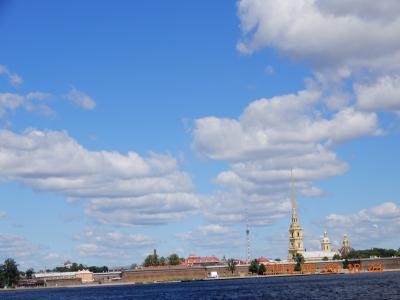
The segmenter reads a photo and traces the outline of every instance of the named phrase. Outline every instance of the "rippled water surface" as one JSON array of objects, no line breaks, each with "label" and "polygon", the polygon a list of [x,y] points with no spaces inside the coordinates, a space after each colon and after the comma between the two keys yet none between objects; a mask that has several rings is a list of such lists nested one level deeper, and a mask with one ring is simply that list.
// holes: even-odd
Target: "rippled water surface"
[{"label": "rippled water surface", "polygon": [[66,299],[70,300],[81,299],[299,299],[400,299],[400,272],[394,273],[378,273],[343,275],[308,276],[284,277],[263,277],[248,279],[201,281],[192,282],[115,286],[104,286],[80,288],[39,289],[35,290],[0,292],[0,299]]}]

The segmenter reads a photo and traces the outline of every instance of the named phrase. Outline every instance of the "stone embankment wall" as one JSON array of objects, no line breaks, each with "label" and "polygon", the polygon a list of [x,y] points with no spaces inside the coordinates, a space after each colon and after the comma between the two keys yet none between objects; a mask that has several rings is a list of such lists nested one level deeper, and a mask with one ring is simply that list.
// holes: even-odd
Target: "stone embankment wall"
[{"label": "stone embankment wall", "polygon": [[175,268],[171,267],[167,268],[146,268],[128,271],[124,271],[122,275],[122,280],[126,282],[145,282],[164,281],[187,280],[199,280],[208,278],[211,272],[217,272],[219,277],[242,276],[248,275],[248,265],[238,265],[236,269],[233,274],[226,266],[188,267],[183,267]]},{"label": "stone embankment wall", "polygon": [[375,266],[382,265],[382,271],[391,271],[396,270],[400,271],[400,257],[394,257],[392,258],[378,258],[364,259],[352,260],[354,259],[349,260],[349,263],[353,265],[358,264],[360,264],[361,268],[361,272],[368,271],[372,264],[373,265]]},{"label": "stone embankment wall", "polygon": [[[226,266],[189,267],[185,268],[149,268],[127,271],[122,272],[122,280],[126,282],[150,282],[184,280],[199,280],[208,278],[211,272],[217,272],[219,277],[244,276],[250,275],[249,274],[247,265],[238,265],[233,275]],[[379,270],[381,265],[381,271],[391,271],[395,270],[400,271],[400,258],[375,258],[373,259],[349,260],[349,264],[355,265],[360,264],[359,272],[370,272],[372,264],[376,270]],[[348,272],[348,269],[343,268],[343,261],[339,260],[337,261],[330,261],[312,262],[303,264],[302,269],[304,274],[337,273]],[[294,272],[294,263],[281,263],[279,264],[267,264],[267,270],[266,275],[294,275],[302,273],[300,272]],[[353,272],[355,273],[359,270]]]},{"label": "stone embankment wall", "polygon": [[122,280],[126,282],[145,282],[164,281],[187,280],[196,280],[203,279],[207,277],[207,273],[205,267],[195,267],[191,268],[148,268],[140,269],[136,270],[124,271],[122,275]]},{"label": "stone embankment wall", "polygon": [[82,280],[79,278],[73,278],[69,279],[63,279],[49,280],[45,280],[45,286],[48,287],[63,287],[76,285],[80,285],[82,284]]}]

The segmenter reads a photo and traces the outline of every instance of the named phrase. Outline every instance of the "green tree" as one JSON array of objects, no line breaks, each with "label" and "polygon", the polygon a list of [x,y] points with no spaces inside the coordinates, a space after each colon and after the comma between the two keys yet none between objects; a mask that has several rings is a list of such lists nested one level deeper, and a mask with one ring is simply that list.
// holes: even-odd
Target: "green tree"
[{"label": "green tree", "polygon": [[88,270],[91,272],[96,273],[101,273],[108,272],[108,267],[106,266],[99,267],[95,266],[90,266],[89,268],[88,266]]},{"label": "green tree", "polygon": [[258,274],[260,275],[264,275],[264,274],[266,271],[266,266],[263,264],[262,263],[259,267]]},{"label": "green tree", "polygon": [[31,279],[33,274],[34,274],[34,270],[33,268],[29,268],[25,273],[25,275],[27,279]]},{"label": "green tree", "polygon": [[159,266],[159,260],[157,255],[156,255],[151,254],[147,256],[143,263],[143,266],[147,267],[152,266]]},{"label": "green tree", "polygon": [[343,261],[343,269],[347,269],[349,263],[347,258],[346,257]]},{"label": "green tree", "polygon": [[325,256],[325,258],[324,256],[322,260],[324,261],[328,261],[329,260],[328,257]]},{"label": "green tree", "polygon": [[159,260],[159,265],[164,266],[167,264],[167,259],[165,257],[161,256]]},{"label": "green tree", "polygon": [[5,287],[14,287],[18,281],[20,276],[20,273],[18,269],[18,266],[14,260],[10,258],[9,258],[5,260],[3,265],[1,266],[1,270],[2,276],[0,276],[2,279],[2,286]]},{"label": "green tree", "polygon": [[333,260],[341,260],[341,256],[339,254],[335,254],[333,257]]},{"label": "green tree", "polygon": [[294,260],[295,260],[296,263],[295,267],[295,271],[301,271],[301,264],[304,263],[304,258],[302,254],[298,253],[297,253]]},{"label": "green tree", "polygon": [[370,248],[372,249],[358,250],[353,250],[350,252],[344,255],[343,258],[354,259],[358,259],[374,257],[387,257],[400,256],[399,252],[393,249],[375,248]]},{"label": "green tree", "polygon": [[181,264],[181,260],[177,254],[174,253],[168,256],[168,264],[171,265],[177,265]]},{"label": "green tree", "polygon": [[273,260],[277,261],[281,261],[281,259],[280,258],[276,258]]},{"label": "green tree", "polygon": [[249,272],[253,273],[251,274],[258,273],[259,267],[259,263],[257,259],[255,259],[251,261],[249,268]]},{"label": "green tree", "polygon": [[231,258],[232,259],[228,259],[227,262],[228,268],[230,272],[231,270],[232,275],[233,275],[236,269],[237,262],[233,259]]}]

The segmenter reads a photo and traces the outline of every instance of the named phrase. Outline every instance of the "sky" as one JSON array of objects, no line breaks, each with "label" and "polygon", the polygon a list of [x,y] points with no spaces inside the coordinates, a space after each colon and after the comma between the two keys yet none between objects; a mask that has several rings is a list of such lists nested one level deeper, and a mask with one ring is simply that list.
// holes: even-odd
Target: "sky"
[{"label": "sky", "polygon": [[250,225],[251,257],[286,258],[291,209],[290,173],[293,168],[300,222],[303,227],[305,249],[318,250],[323,232],[327,231],[334,247],[340,248],[344,233],[349,236],[351,246],[358,249],[376,247],[399,248],[400,212],[398,179],[400,140],[400,3],[396,0],[374,1],[370,0],[334,1],[311,0],[173,1],[3,1],[0,5],[0,258],[14,257],[22,269],[32,267],[36,270],[58,266],[69,260],[89,265],[127,266],[140,262],[154,249],[164,256],[174,253],[186,258],[190,254],[246,258],[246,218]]}]

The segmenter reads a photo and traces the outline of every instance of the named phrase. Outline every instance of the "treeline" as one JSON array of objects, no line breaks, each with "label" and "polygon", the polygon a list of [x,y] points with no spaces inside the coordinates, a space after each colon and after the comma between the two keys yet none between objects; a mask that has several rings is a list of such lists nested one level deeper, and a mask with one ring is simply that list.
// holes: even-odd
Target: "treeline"
[{"label": "treeline", "polygon": [[176,265],[178,265],[185,261],[184,260],[184,259],[179,257],[178,255],[174,253],[165,258],[166,257],[161,256],[160,258],[157,254],[152,254],[147,256],[144,261],[142,265],[145,267],[154,266]]},{"label": "treeline", "polygon": [[358,259],[374,257],[400,257],[400,248],[397,250],[393,249],[375,248],[370,248],[372,249],[358,250],[353,250],[347,254],[343,255],[342,258],[345,259]]},{"label": "treeline", "polygon": [[109,268],[106,266],[99,267],[97,266],[87,266],[82,264],[74,263],[76,262],[72,263],[70,267],[64,266],[55,267],[54,269],[50,270],[45,270],[48,272],[75,272],[83,270],[87,270],[86,269],[94,273],[98,273],[107,272],[109,271]]}]

